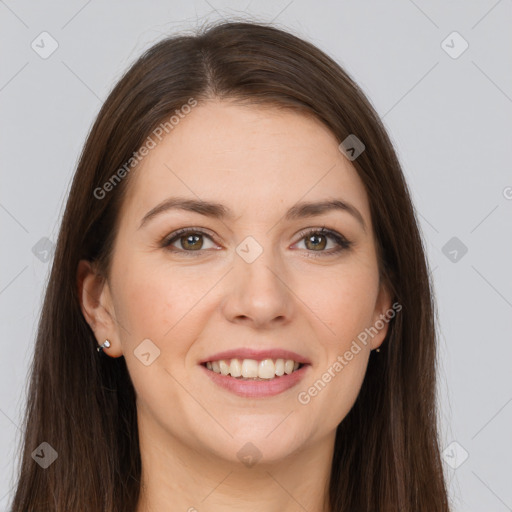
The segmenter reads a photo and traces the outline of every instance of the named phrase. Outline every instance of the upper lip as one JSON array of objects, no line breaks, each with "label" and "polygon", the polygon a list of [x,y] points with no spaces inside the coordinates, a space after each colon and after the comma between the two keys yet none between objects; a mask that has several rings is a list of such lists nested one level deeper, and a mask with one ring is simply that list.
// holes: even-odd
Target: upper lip
[{"label": "upper lip", "polygon": [[238,348],[216,353],[201,360],[200,365],[209,362],[223,360],[228,360],[236,358],[241,359],[252,359],[260,361],[264,359],[283,359],[287,360],[290,359],[296,362],[306,364],[311,364],[307,358],[293,351],[275,348],[264,350],[258,350],[247,348]]}]

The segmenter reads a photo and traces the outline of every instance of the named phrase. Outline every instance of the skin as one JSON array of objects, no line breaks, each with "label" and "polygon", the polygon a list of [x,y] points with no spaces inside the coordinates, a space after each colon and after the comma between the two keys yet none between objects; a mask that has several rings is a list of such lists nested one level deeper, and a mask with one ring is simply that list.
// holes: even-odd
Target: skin
[{"label": "skin", "polygon": [[[389,292],[379,283],[378,264],[367,193],[352,164],[339,150],[335,136],[319,121],[295,112],[213,101],[195,107],[145,158],[131,175],[115,243],[110,276],[102,280],[86,260],[79,264],[82,310],[100,345],[107,338],[112,346],[104,351],[111,357],[124,356],[136,391],[142,470],[142,490],[137,512],[181,510],[186,511],[328,511],[327,494],[336,428],[352,407],[361,388],[371,350],[377,348],[386,337],[387,323],[329,383],[306,406],[298,402],[297,393],[308,389],[346,351],[361,332],[373,325],[391,306]],[[242,398],[214,385],[197,363],[214,353],[238,347],[285,348],[302,354],[313,362],[301,383],[271,398]],[[234,210],[235,219],[222,220],[183,210],[167,210],[138,228],[145,213],[170,196],[216,201]],[[285,212],[298,201],[317,201],[336,198],[349,202],[362,214],[367,230],[348,212],[333,210],[311,218],[284,220]],[[201,228],[213,236],[187,246],[187,235],[173,243],[174,252],[159,245],[160,240],[183,227]],[[300,236],[302,230],[326,226],[354,243],[350,248],[329,255],[338,243],[325,235],[307,245],[310,235]],[[234,250],[249,235],[264,248],[261,255],[249,264]],[[147,367],[133,353],[145,338],[159,348],[161,354]],[[241,462],[236,453],[250,441],[262,456],[251,468]]]}]

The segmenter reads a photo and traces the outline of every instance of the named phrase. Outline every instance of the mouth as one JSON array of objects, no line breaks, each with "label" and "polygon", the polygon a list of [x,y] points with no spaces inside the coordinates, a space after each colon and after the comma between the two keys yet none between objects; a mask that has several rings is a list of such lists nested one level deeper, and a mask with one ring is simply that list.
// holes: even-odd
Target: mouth
[{"label": "mouth", "polygon": [[227,376],[242,381],[268,381],[281,378],[286,375],[290,375],[305,366],[305,363],[300,363],[291,359],[284,359],[280,358],[276,359],[267,358],[262,360],[232,358],[234,359],[222,359],[214,361],[208,361],[201,364],[208,370],[220,375]]},{"label": "mouth", "polygon": [[312,364],[299,362],[292,359],[263,359],[261,360],[232,358],[204,362],[199,365],[212,382],[221,388],[241,397],[248,398],[265,398],[277,395],[284,392],[297,385],[305,376]]}]

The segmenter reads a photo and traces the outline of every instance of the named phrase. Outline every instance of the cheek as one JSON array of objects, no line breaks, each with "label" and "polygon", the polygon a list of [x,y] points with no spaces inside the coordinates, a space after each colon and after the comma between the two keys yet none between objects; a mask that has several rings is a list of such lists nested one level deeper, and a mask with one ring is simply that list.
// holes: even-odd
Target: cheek
[{"label": "cheek", "polygon": [[[211,286],[210,279],[200,275],[194,277],[191,272],[182,272],[168,266],[164,267],[149,263],[147,259],[138,262],[132,261],[125,268],[130,268],[130,272],[118,271],[115,308],[119,325],[118,334],[122,343],[124,356],[137,393],[144,403],[164,403],[170,400],[177,400],[180,388],[176,384],[173,376],[183,382],[186,374],[184,364],[187,352],[201,329],[201,322],[197,317],[203,311],[197,305]],[[151,363],[146,366],[137,355],[149,351]],[[148,348],[142,352],[143,346]],[[150,340],[153,345],[144,340]]]},{"label": "cheek", "polygon": [[117,274],[116,313],[121,327],[118,331],[127,363],[135,372],[139,370],[140,363],[135,357],[143,340],[149,339],[157,346],[158,358],[150,366],[169,370],[175,375],[184,377],[186,373],[187,354],[214,312],[213,288],[220,277],[213,272],[209,274],[190,265],[179,268],[166,264],[161,265],[146,258],[129,264],[130,272],[124,272],[125,279],[122,279],[123,271]]},{"label": "cheek", "polygon": [[358,337],[371,323],[378,291],[378,271],[366,264],[355,264],[339,270],[328,278],[316,282],[322,285],[315,295],[315,309],[323,322],[328,325],[333,332],[318,339],[323,348],[323,356],[319,366],[312,380],[299,390],[303,394],[298,397],[298,402],[308,410],[312,417],[323,416],[325,423],[322,428],[328,430],[336,427],[345,417],[355,403],[365,376],[368,362],[369,348],[367,344],[361,342]]},{"label": "cheek", "polygon": [[365,266],[351,265],[331,272],[318,272],[308,279],[309,285],[301,278],[299,297],[308,297],[303,301],[316,315],[321,323],[328,328],[321,330],[326,335],[321,337],[330,345],[340,350],[346,343],[350,344],[353,336],[357,336],[371,321],[373,315],[378,289],[378,279],[376,274]]}]

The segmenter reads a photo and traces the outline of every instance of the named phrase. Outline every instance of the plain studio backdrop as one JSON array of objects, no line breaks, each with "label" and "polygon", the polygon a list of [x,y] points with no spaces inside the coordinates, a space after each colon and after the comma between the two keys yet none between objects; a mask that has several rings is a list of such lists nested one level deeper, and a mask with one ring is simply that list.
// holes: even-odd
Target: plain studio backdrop
[{"label": "plain studio backdrop", "polygon": [[0,0],[1,59],[0,86],[1,165],[0,212],[1,237],[0,292],[2,338],[0,368],[0,510],[5,510],[10,499],[29,365],[43,293],[67,193],[86,134],[114,82],[144,50],[168,34],[222,18],[244,17],[274,23],[312,42],[340,63],[362,88],[378,112],[395,144],[419,217],[439,306],[439,393],[443,458],[454,512],[512,511],[512,172],[511,168],[512,98],[512,0],[451,1],[399,0],[385,2],[286,0],[251,1],[199,0],[184,3],[173,0],[147,2],[82,0],[48,2]]}]

